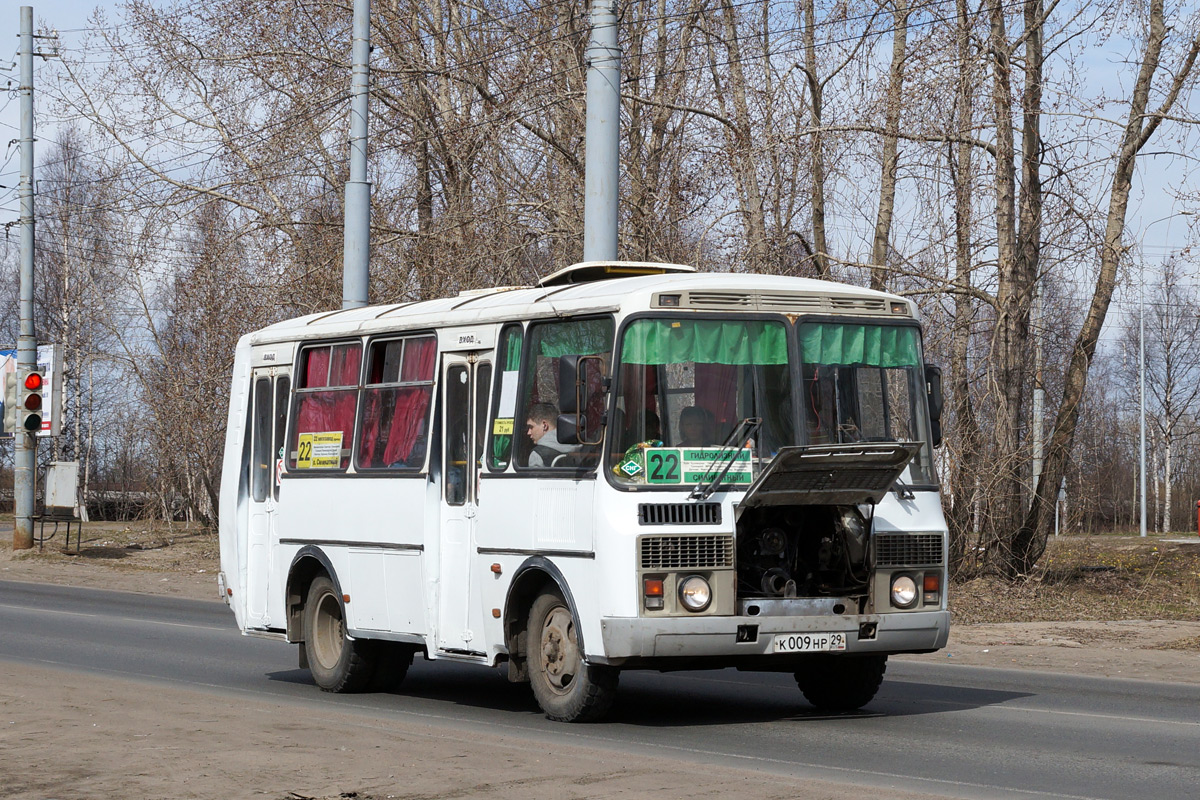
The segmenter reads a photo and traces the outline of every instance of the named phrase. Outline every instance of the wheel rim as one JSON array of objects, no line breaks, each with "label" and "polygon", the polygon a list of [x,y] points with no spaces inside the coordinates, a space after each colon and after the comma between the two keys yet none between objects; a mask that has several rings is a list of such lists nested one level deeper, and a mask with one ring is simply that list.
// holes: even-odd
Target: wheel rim
[{"label": "wheel rim", "polygon": [[569,692],[581,665],[577,644],[573,618],[567,608],[560,606],[550,611],[546,616],[542,627],[540,653],[541,669],[551,690],[560,695]]},{"label": "wheel rim", "polygon": [[327,669],[333,669],[340,658],[344,640],[344,627],[340,604],[336,596],[331,593],[322,594],[315,610],[312,653],[320,665]]}]

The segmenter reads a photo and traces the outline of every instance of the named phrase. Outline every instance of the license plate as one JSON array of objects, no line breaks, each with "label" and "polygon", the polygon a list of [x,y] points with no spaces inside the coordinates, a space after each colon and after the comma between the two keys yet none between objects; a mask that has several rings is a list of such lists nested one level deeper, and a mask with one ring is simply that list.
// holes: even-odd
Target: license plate
[{"label": "license plate", "polygon": [[841,651],[846,649],[846,638],[844,633],[790,633],[788,634],[775,634],[773,653],[791,653]]}]

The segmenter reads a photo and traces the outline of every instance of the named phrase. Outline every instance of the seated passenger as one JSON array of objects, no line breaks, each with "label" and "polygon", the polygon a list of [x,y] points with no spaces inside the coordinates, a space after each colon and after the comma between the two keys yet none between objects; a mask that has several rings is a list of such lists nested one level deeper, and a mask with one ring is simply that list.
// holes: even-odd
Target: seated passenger
[{"label": "seated passenger", "polygon": [[682,408],[679,419],[680,437],[677,447],[702,447],[716,445],[712,415],[706,409],[695,406]]},{"label": "seated passenger", "polygon": [[533,467],[551,466],[556,458],[563,454],[578,451],[580,446],[563,444],[558,441],[556,425],[556,410],[553,405],[546,403],[538,403],[531,406],[526,425],[526,431],[533,444],[528,460],[528,466]]}]

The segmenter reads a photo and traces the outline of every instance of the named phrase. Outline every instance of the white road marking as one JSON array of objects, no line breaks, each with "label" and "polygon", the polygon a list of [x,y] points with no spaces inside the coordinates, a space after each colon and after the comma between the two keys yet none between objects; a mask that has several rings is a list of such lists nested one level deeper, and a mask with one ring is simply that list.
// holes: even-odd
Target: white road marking
[{"label": "white road marking", "polygon": [[191,629],[235,632],[235,628],[231,626],[203,625],[171,622],[146,618],[136,618],[72,611],[45,609],[22,605],[0,603],[0,609],[7,609],[37,614],[56,614],[56,615],[109,620],[142,624],[149,624]]}]

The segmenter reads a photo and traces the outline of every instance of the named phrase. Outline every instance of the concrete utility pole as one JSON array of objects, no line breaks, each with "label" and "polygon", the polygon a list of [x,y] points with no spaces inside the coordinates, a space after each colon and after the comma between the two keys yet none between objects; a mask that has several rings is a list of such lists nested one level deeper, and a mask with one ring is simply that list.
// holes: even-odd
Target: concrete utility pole
[{"label": "concrete utility pole", "polygon": [[1146,481],[1146,423],[1145,400],[1145,348],[1144,313],[1145,307],[1144,286],[1145,280],[1143,263],[1140,273],[1139,320],[1139,427],[1140,434],[1139,457],[1140,530],[1139,534],[1142,538],[1147,536]]},{"label": "concrete utility pole", "polygon": [[350,154],[350,176],[345,188],[344,231],[343,309],[356,308],[367,305],[369,276],[371,185],[367,179],[367,152],[370,42],[370,0],[354,0],[352,39],[352,88]]},{"label": "concrete utility pole", "polygon": [[621,53],[617,40],[618,25],[616,0],[592,0],[590,15],[592,26],[591,37],[586,55],[587,64],[584,236],[583,261],[617,260],[618,244],[619,136],[620,110],[620,69]]},{"label": "concrete utility pole", "polygon": [[[33,8],[23,5],[20,9],[20,149],[21,153],[19,186],[20,228],[19,327],[17,362],[18,385],[22,385],[25,377],[36,368],[36,343],[33,312],[34,201],[33,70]],[[14,434],[14,496],[15,518],[12,549],[30,549],[33,545],[34,475],[36,465],[36,435],[19,429]]]}]

